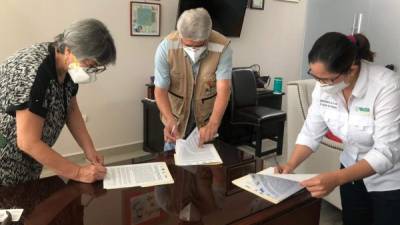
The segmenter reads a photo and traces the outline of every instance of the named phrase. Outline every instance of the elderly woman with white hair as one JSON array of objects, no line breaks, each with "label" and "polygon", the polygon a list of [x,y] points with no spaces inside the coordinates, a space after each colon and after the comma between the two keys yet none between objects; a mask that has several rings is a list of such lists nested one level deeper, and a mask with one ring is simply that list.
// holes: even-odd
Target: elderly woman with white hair
[{"label": "elderly woman with white hair", "polygon": [[[102,157],[97,153],[83,120],[76,98],[79,83],[89,83],[94,81],[96,73],[100,73],[106,69],[106,65],[116,63],[116,51],[113,39],[105,25],[100,21],[93,19],[86,19],[72,24],[55,38],[54,42],[39,43],[27,48],[20,50],[14,55],[5,60],[0,66],[0,186],[7,186],[38,179],[44,165],[59,175],[74,180],[89,183],[103,179],[106,173]],[[85,166],[80,166],[66,159],[52,149],[61,131],[65,123],[75,139],[85,153],[86,157],[91,163]]]},{"label": "elderly woman with white hair", "polygon": [[228,102],[230,93],[230,83],[232,68],[232,51],[229,45],[230,41],[220,33],[212,30],[212,21],[207,11],[201,8],[184,11],[178,20],[177,30],[168,35],[160,44],[155,55],[155,95],[157,104],[160,111],[164,126],[165,151],[173,149],[175,140],[187,136],[195,127],[199,127],[200,137],[200,144],[212,140],[216,134]]}]

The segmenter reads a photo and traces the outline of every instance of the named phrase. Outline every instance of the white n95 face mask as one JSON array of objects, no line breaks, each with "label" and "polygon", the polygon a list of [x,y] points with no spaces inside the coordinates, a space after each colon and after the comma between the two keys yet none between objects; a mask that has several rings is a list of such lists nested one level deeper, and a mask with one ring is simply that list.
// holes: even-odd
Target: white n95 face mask
[{"label": "white n95 face mask", "polygon": [[197,63],[200,58],[200,57],[205,50],[206,52],[207,47],[206,46],[202,46],[200,47],[183,47],[183,49],[190,58],[191,59],[193,63]]},{"label": "white n95 face mask", "polygon": [[329,94],[336,94],[338,93],[347,87],[348,87],[349,84],[347,84],[343,81],[340,82],[336,84],[329,85],[323,84],[320,83],[321,90]]},{"label": "white n95 face mask", "polygon": [[68,66],[68,72],[73,82],[77,84],[84,84],[91,83],[97,80],[96,76],[94,75],[90,75],[77,63],[73,63]]}]

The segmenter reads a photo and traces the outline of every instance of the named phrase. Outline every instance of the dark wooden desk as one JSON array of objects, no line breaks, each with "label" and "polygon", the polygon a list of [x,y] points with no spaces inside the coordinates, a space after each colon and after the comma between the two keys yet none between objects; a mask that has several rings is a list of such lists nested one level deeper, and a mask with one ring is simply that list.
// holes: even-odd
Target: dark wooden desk
[{"label": "dark wooden desk", "polygon": [[221,225],[225,224],[246,225],[254,224],[277,225],[315,225],[319,224],[320,200],[311,198],[308,192],[304,191],[298,193],[277,205],[272,204],[248,192],[242,191],[227,196],[224,188],[226,180],[224,176],[224,165],[233,165],[244,158],[228,145],[219,145],[217,142],[216,146],[224,162],[223,166],[204,166],[178,167],[173,164],[173,158],[171,153],[159,153],[155,160],[167,162],[171,173],[174,178],[175,184],[145,188],[131,188],[116,190],[103,190],[101,182],[93,184],[84,184],[73,182],[65,182],[58,177],[52,177],[12,187],[0,187],[0,208],[25,208],[21,222],[14,224],[61,225],[134,225],[167,225],[188,224]]}]

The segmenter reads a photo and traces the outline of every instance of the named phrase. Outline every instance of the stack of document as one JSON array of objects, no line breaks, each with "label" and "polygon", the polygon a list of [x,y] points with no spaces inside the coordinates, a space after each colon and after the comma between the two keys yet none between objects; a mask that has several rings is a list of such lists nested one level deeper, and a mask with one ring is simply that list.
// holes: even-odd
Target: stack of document
[{"label": "stack of document", "polygon": [[196,127],[192,132],[186,139],[187,140],[181,139],[176,140],[176,144],[175,149],[176,152],[174,156],[175,161],[175,165],[181,166],[202,165],[215,165],[222,164],[222,161],[218,153],[213,144],[204,144],[199,148],[199,132]]},{"label": "stack of document", "polygon": [[25,209],[1,209],[0,212],[0,222],[4,222],[7,218],[7,216],[6,212],[8,211],[11,215],[12,218],[10,218],[12,222],[17,222],[19,221],[22,214],[24,210]]},{"label": "stack of document", "polygon": [[232,183],[239,187],[256,195],[272,203],[276,204],[282,201],[297,192],[304,188],[298,183],[300,182],[309,179],[317,175],[318,174],[275,174],[273,166],[266,169],[256,174],[249,174],[245,176],[238,179],[232,181]]},{"label": "stack of document", "polygon": [[112,189],[132,187],[146,187],[166,184],[170,184],[175,183],[171,175],[165,162],[154,162],[152,163],[147,163],[128,165],[119,166],[107,167],[107,174],[103,182],[104,189]]}]

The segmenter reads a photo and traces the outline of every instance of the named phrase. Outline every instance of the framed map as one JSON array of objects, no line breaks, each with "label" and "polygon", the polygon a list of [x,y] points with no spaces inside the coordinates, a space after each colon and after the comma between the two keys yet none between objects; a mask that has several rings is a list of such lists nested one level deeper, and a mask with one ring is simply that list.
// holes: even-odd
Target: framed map
[{"label": "framed map", "polygon": [[131,36],[160,36],[160,23],[161,5],[157,3],[136,2],[134,1],[130,3],[130,26]]}]

